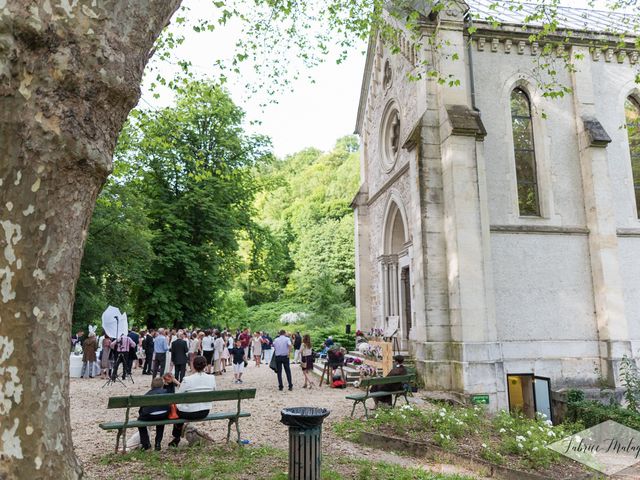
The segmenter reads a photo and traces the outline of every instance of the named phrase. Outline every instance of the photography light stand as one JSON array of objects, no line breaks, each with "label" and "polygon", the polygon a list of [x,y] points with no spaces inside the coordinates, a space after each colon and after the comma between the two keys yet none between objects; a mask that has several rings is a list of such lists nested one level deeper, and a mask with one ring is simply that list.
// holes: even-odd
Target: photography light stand
[{"label": "photography light stand", "polygon": [[[117,351],[117,354],[112,371],[102,388],[108,385],[114,384],[117,382],[126,387],[124,380],[128,377],[132,384],[135,384],[131,373],[128,368],[130,351],[124,352]],[[121,380],[117,374],[117,368],[121,363],[123,367],[123,377]],[[119,333],[119,316],[114,316],[117,322],[116,331],[117,336]],[[122,341],[124,334],[115,337],[119,339],[115,343],[117,349],[117,343]]]}]

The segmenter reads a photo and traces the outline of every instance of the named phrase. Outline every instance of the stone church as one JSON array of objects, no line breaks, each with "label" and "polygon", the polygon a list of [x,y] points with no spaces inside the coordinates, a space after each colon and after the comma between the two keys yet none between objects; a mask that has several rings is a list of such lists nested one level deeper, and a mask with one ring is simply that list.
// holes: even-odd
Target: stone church
[{"label": "stone church", "polygon": [[[621,15],[560,7],[559,18],[564,33],[537,43],[529,35],[536,27],[522,25],[527,9],[490,10],[491,0],[451,1],[438,13],[423,6],[420,28],[441,47],[437,53],[426,44],[418,48],[409,33],[399,35],[397,54],[377,36],[370,39],[356,129],[361,138],[361,187],[353,202],[356,227],[356,265],[358,328],[365,331],[397,324],[401,348],[409,351],[428,390],[447,392],[464,401],[481,398],[492,410],[509,408],[552,415],[552,393],[573,387],[620,386],[619,364],[624,355],[640,357],[640,86],[636,82],[638,55],[632,38],[613,34],[629,21]],[[424,60],[435,63],[446,76],[444,84],[433,77],[413,78]],[[569,88],[561,98],[549,98],[552,80]],[[558,70],[554,77],[543,76],[547,61]],[[566,69],[563,58],[571,60],[576,68]],[[553,47],[546,59],[540,56]]]}]

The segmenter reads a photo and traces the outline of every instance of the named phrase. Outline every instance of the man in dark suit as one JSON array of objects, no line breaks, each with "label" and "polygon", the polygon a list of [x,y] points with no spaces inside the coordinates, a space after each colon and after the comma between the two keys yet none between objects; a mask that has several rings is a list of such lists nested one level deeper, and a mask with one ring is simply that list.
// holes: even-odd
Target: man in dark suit
[{"label": "man in dark suit", "polygon": [[134,346],[130,348],[128,357],[127,362],[127,367],[126,372],[130,375],[132,370],[132,366],[135,359],[137,362],[137,347],[139,343],[139,336],[134,330],[129,330],[128,337],[134,342]]},{"label": "man in dark suit", "polygon": [[188,343],[185,339],[185,335],[183,331],[179,329],[178,338],[171,345],[170,352],[171,350],[171,361],[175,367],[175,376],[178,382],[182,382],[186,372],[186,365],[188,362],[188,354],[189,350]]},{"label": "man in dark suit", "polygon": [[143,375],[151,375],[152,363],[154,350],[153,337],[150,331],[147,331],[144,336],[142,343],[142,348],[145,354],[145,358],[143,368]]}]

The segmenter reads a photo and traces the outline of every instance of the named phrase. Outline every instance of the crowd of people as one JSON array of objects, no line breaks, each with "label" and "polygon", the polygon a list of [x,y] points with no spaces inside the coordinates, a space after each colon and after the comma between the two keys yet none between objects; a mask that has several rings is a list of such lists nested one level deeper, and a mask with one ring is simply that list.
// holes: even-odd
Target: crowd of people
[{"label": "crowd of people", "polygon": [[[255,366],[269,365],[276,373],[279,391],[284,390],[286,377],[288,391],[293,389],[291,363],[300,364],[304,378],[303,388],[312,388],[313,384],[309,374],[313,368],[316,356],[325,355],[335,345],[331,336],[324,341],[322,352],[314,353],[310,336],[281,330],[274,339],[266,332],[252,332],[247,328],[232,333],[229,329],[220,330],[214,329],[188,331],[184,329],[172,330],[160,328],[137,332],[132,330],[116,339],[104,335],[98,338],[93,331],[85,339],[84,332],[79,332],[72,337],[72,348],[80,344],[83,349],[82,377],[93,377],[96,362],[99,358],[100,374],[103,378],[116,379],[120,374],[124,380],[136,368],[142,368],[142,374],[152,376],[151,388],[145,395],[210,391],[216,389],[216,376],[225,374],[228,368],[233,371],[234,383],[241,384],[244,370],[252,360]],[[148,421],[181,418],[187,420],[199,420],[208,416],[211,405],[207,403],[177,404],[173,414],[170,405],[142,407],[139,412],[139,419]],[[402,356],[394,357],[395,367],[388,375],[403,375],[407,373]],[[140,446],[144,449],[151,449],[151,444],[147,427],[139,427]],[[178,446],[182,434],[183,424],[173,424],[171,446]],[[164,425],[156,425],[155,449],[160,451],[164,430]],[[394,391],[403,387],[394,383],[375,388],[387,391]],[[375,403],[391,404],[391,396],[377,397]],[[327,360],[331,367],[331,355]]]},{"label": "crowd of people", "polygon": [[[116,339],[103,334],[98,338],[92,331],[87,338],[82,330],[72,337],[72,346],[81,345],[83,352],[82,378],[93,378],[98,362],[100,378],[114,380],[121,376],[123,380],[136,368],[142,368],[142,375],[150,375],[154,378],[164,376],[165,372],[172,372],[177,382],[182,382],[188,372],[195,372],[194,359],[201,355],[205,360],[204,374],[219,375],[226,373],[228,368],[233,371],[235,384],[243,384],[242,374],[251,361],[257,367],[270,364],[277,375],[279,389],[284,390],[283,373],[289,390],[293,388],[290,365],[294,363],[301,366],[305,380],[303,388],[312,388],[312,383],[308,374],[313,367],[314,355],[309,335],[302,336],[299,331],[289,333],[281,330],[274,340],[267,332],[256,331],[252,333],[249,328],[234,331],[213,329],[197,330],[159,328],[139,331],[132,330]],[[325,343],[330,346],[332,339],[328,338]]]}]

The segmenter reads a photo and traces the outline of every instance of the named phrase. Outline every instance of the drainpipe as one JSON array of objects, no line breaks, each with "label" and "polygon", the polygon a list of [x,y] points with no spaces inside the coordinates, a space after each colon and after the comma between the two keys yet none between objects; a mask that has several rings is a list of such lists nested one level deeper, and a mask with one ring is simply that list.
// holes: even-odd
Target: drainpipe
[{"label": "drainpipe", "polygon": [[[469,65],[470,87],[471,101],[473,110],[478,111],[476,104],[476,99],[475,84],[473,64],[473,55],[472,42],[471,40],[472,34],[469,34],[469,40],[467,46],[468,57]],[[468,14],[466,18],[465,27],[467,29],[472,26],[472,20],[470,15]]]}]

